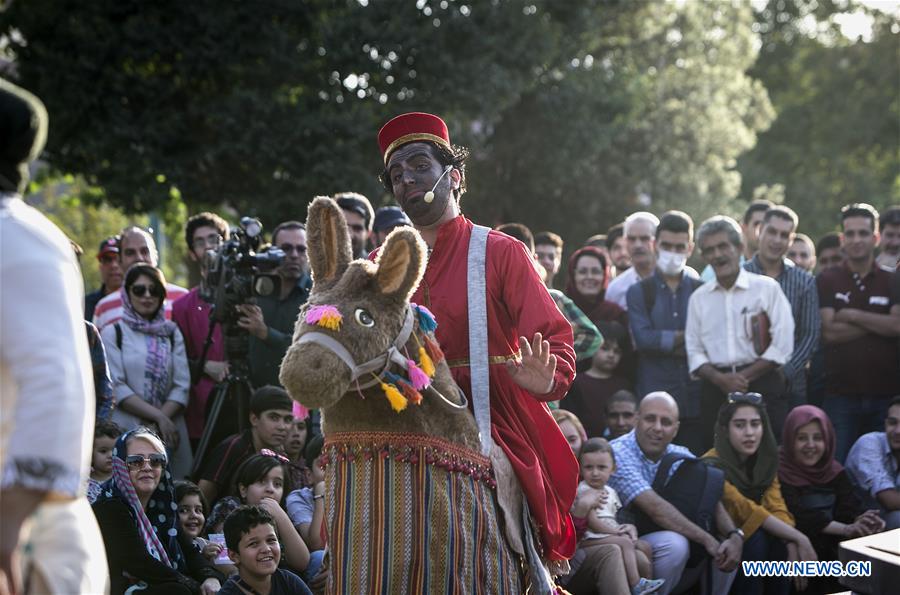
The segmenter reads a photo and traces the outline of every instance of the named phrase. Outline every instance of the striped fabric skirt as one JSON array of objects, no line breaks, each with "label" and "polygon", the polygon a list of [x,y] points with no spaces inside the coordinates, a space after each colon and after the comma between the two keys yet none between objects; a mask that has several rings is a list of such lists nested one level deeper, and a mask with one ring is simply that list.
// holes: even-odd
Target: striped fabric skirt
[{"label": "striped fabric skirt", "polygon": [[523,593],[520,560],[507,546],[500,523],[489,459],[480,454],[440,439],[423,435],[374,433],[339,433],[326,438],[323,453],[326,487],[326,522],[331,565],[327,592],[343,594],[488,594]]}]

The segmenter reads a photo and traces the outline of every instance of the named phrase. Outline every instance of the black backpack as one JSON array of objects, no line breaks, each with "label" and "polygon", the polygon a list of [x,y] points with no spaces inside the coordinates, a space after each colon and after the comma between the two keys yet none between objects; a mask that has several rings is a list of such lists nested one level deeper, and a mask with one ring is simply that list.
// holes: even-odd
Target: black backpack
[{"label": "black backpack", "polygon": [[[709,533],[715,535],[716,531],[716,508],[722,497],[724,485],[724,473],[721,469],[708,465],[705,461],[680,453],[670,453],[663,456],[652,485],[653,490],[677,509],[689,520]],[[664,529],[654,523],[648,515],[639,511],[636,524],[640,535]],[[688,563],[689,567],[695,566],[706,554],[706,550],[699,544],[691,542],[691,553]],[[669,474],[672,467],[677,461],[682,461],[670,478]]]}]

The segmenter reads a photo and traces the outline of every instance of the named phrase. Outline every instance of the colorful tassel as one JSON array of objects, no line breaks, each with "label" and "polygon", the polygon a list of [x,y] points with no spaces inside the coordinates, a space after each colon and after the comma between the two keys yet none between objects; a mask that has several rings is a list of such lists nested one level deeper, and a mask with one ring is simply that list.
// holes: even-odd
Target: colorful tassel
[{"label": "colorful tassel", "polygon": [[385,372],[384,377],[388,382],[397,386],[408,400],[410,402],[415,405],[420,405],[423,397],[410,383],[408,380],[396,374],[389,372]]},{"label": "colorful tassel", "polygon": [[433,362],[439,362],[444,360],[445,356],[441,349],[435,340],[431,339],[426,333],[423,337],[424,346],[429,354]]},{"label": "colorful tassel", "polygon": [[307,311],[306,318],[306,324],[314,324],[330,330],[339,331],[342,320],[342,315],[335,306],[329,305],[317,305],[312,307]]},{"label": "colorful tassel", "polygon": [[381,381],[380,386],[387,398],[393,410],[398,413],[404,410],[407,406],[407,398],[393,385],[382,382]]},{"label": "colorful tassel", "polygon": [[413,405],[420,405],[423,398],[420,392],[418,391],[409,384],[401,381],[398,385],[401,388],[404,395]]},{"label": "colorful tassel", "polygon": [[407,359],[407,369],[409,376],[411,385],[417,390],[421,390],[427,387],[431,382],[430,376],[422,369],[420,369],[412,359]]},{"label": "colorful tassel", "polygon": [[418,315],[418,321],[420,329],[426,332],[434,332],[437,327],[436,319],[433,313],[429,309],[424,306],[418,305],[414,305]]},{"label": "colorful tassel", "polygon": [[435,367],[433,362],[427,353],[424,347],[420,346],[419,349],[419,365],[422,371],[430,377],[433,377],[435,373]]}]

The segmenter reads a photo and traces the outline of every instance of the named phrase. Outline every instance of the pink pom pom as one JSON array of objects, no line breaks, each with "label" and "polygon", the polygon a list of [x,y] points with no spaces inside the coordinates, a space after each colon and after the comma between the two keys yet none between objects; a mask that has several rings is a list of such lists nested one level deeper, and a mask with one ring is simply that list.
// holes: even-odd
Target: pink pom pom
[{"label": "pink pom pom", "polygon": [[417,390],[421,390],[430,385],[431,381],[430,377],[418,367],[414,361],[408,358],[407,363],[407,369],[412,386]]},{"label": "pink pom pom", "polygon": [[333,330],[339,330],[342,319],[342,316],[336,307],[331,305],[317,305],[309,308],[305,319],[307,324],[315,324]]}]

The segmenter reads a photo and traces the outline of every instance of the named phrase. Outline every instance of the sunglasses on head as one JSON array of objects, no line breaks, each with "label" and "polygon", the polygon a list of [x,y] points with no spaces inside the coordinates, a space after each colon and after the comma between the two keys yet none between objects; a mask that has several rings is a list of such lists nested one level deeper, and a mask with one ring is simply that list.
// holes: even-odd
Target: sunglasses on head
[{"label": "sunglasses on head", "polygon": [[146,456],[140,455],[129,455],[125,458],[125,462],[129,469],[136,470],[143,468],[144,464],[147,463],[154,469],[161,468],[166,464],[167,460],[165,454],[155,453]]},{"label": "sunglasses on head", "polygon": [[283,463],[288,463],[290,459],[270,449],[264,448],[259,451],[260,455],[266,456],[273,457],[277,459]]},{"label": "sunglasses on head", "polygon": [[728,394],[728,403],[745,403],[757,405],[761,404],[763,400],[763,395],[755,392],[733,392]]},{"label": "sunglasses on head", "polygon": [[133,295],[137,297],[143,297],[148,294],[153,297],[162,297],[162,293],[159,288],[153,285],[142,285],[136,284],[132,285],[130,290]]}]

